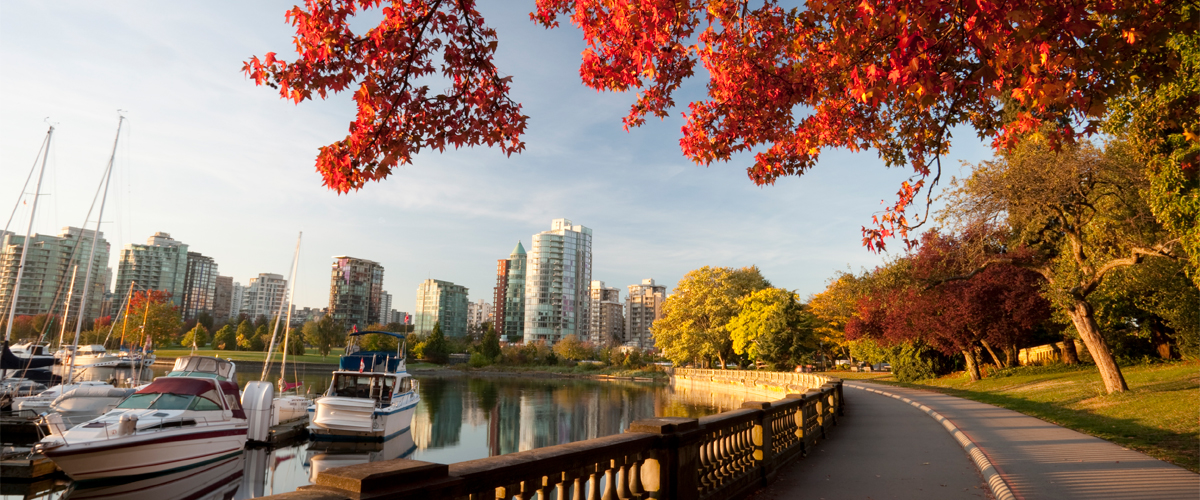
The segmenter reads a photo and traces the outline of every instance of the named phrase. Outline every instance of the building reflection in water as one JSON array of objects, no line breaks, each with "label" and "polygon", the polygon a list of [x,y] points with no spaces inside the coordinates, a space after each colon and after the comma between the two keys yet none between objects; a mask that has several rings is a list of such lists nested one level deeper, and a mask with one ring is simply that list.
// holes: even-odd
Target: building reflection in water
[{"label": "building reflection in water", "polygon": [[[444,462],[476,459],[606,436],[621,433],[635,420],[660,416],[678,416],[697,417],[715,413],[726,409],[703,402],[689,402],[676,399],[669,386],[627,382],[603,382],[569,379],[549,379],[422,377],[420,381],[422,402],[414,414],[413,433],[417,451],[412,458]],[[461,442],[467,434],[484,442]],[[454,453],[444,453],[455,448]]]}]

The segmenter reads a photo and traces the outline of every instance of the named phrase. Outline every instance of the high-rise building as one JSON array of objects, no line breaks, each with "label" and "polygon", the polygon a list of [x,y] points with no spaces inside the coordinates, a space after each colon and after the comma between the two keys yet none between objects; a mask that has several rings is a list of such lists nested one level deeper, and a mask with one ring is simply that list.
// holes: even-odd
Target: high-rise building
[{"label": "high-rise building", "polygon": [[328,311],[332,318],[347,329],[357,325],[361,331],[369,325],[380,322],[382,314],[381,303],[383,292],[382,288],[384,268],[378,262],[345,256],[335,256],[331,272],[330,300]]},{"label": "high-rise building", "polygon": [[206,311],[212,314],[215,309],[216,291],[216,279],[218,275],[218,266],[213,259],[196,252],[188,252],[181,311],[184,321],[194,319],[201,311]]},{"label": "high-rise building", "polygon": [[419,287],[417,293],[414,332],[421,335],[426,335],[432,332],[435,323],[440,323],[441,332],[447,337],[465,337],[467,333],[467,320],[468,288],[441,280],[427,279]]},{"label": "high-rise building", "polygon": [[477,302],[468,302],[467,310],[468,318],[467,323],[468,331],[476,331],[482,329],[484,323],[493,322],[493,305],[480,298]]},{"label": "high-rise building", "polygon": [[508,259],[499,259],[497,266],[497,284],[494,290],[494,328],[502,340],[513,341],[523,340],[524,332],[525,292],[525,278],[527,253],[519,241]]},{"label": "high-rise building", "polygon": [[166,232],[158,232],[146,240],[147,244],[129,244],[122,251],[117,275],[116,294],[123,294],[131,282],[137,282],[136,290],[157,290],[169,292],[172,305],[181,306],[183,302],[187,267],[188,245],[173,239]]},{"label": "high-rise building", "polygon": [[589,339],[593,344],[602,345],[614,343],[618,344],[624,342],[624,322],[623,305],[620,301],[620,289],[613,287],[605,287],[603,281],[592,280],[590,288],[590,310]]},{"label": "high-rise building", "polygon": [[525,294],[524,341],[530,342],[539,340],[554,343],[569,335],[576,335],[582,339],[588,337],[592,256],[592,229],[579,225],[572,225],[569,219],[554,219],[551,230],[534,235],[527,261]]},{"label": "high-rise building", "polygon": [[666,296],[666,286],[656,285],[653,279],[643,279],[641,284],[629,285],[626,306],[625,345],[645,350],[654,349],[654,341],[650,333],[650,328],[654,321],[662,317],[662,306]]},{"label": "high-rise building", "polygon": [[260,316],[265,316],[269,318],[273,318],[281,313],[286,314],[286,311],[281,309],[287,300],[287,280],[278,274],[268,273],[261,273],[255,278],[250,278],[248,286],[244,289],[243,300],[240,313],[244,313],[252,320]]},{"label": "high-rise building", "polygon": [[[80,310],[88,264],[87,260],[96,231],[65,226],[58,236],[34,234],[31,239],[15,310],[15,315],[62,314],[69,294],[71,300],[67,322],[71,323]],[[14,289],[25,237],[9,232],[0,237],[0,302],[3,306],[0,317],[6,317]],[[94,253],[91,273],[92,277],[84,319],[99,317],[106,289],[110,246],[101,231]],[[70,292],[73,271],[75,275],[74,290]],[[70,265],[74,253],[74,266]]]},{"label": "high-rise building", "polygon": [[221,322],[227,321],[231,317],[233,293],[233,284],[232,277],[224,276],[217,276],[214,281],[214,297],[212,314],[215,320]]},{"label": "high-rise building", "polygon": [[393,303],[393,296],[385,291],[382,291],[380,297],[380,307],[379,305],[380,316],[378,322],[385,325],[394,321],[391,315]]},{"label": "high-rise building", "polygon": [[242,307],[244,302],[246,288],[238,282],[233,282],[230,303],[230,315],[229,319],[235,320],[241,315],[243,311]]}]

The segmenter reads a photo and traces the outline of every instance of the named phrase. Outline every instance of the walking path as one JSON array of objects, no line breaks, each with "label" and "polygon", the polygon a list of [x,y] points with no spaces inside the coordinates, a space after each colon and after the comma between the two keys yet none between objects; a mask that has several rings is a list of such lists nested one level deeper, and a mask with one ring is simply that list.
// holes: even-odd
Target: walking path
[{"label": "walking path", "polygon": [[[975,498],[992,494],[968,453],[949,431],[957,429],[969,449],[984,460],[985,473],[995,472],[1003,481],[996,490],[1004,497],[1027,500],[1050,499],[1200,499],[1200,475],[1109,442],[1006,409],[933,392],[855,381],[845,383],[847,414],[828,441],[821,442],[817,452],[783,470],[778,481],[758,494],[758,498]],[[964,465],[972,470],[977,490],[963,491]],[[949,425],[944,426],[918,405],[940,414]],[[926,472],[914,470],[914,463],[930,462]]]}]

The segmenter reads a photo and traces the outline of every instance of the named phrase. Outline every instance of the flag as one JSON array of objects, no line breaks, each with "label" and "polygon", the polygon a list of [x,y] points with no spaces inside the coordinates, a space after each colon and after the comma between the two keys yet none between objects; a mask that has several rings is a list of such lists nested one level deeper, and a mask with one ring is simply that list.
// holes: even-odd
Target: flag
[{"label": "flag", "polygon": [[364,358],[360,358],[360,365],[359,372],[361,373],[364,371],[365,367],[365,360]]}]

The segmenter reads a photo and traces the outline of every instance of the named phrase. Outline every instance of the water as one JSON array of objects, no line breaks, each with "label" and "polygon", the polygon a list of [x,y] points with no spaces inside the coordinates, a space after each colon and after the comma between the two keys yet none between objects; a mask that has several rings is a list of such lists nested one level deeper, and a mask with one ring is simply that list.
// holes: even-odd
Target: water
[{"label": "water", "polygon": [[[716,402],[674,392],[668,384],[557,378],[436,376],[415,374],[421,396],[410,430],[382,444],[363,443],[330,449],[326,443],[299,442],[271,450],[250,449],[237,458],[180,473],[127,484],[83,489],[67,480],[37,485],[18,494],[7,484],[0,499],[30,498],[118,498],[122,500],[180,498],[253,498],[268,494],[288,492],[310,483],[316,472],[333,467],[402,457],[438,463],[452,463],[622,433],[633,420],[658,416],[700,417],[729,409],[738,402]],[[310,366],[289,374],[289,380],[297,376],[314,395],[323,392],[331,378],[328,366]],[[130,369],[98,369],[88,375],[104,381],[113,378],[135,380]],[[262,365],[238,363],[239,385],[258,379]],[[152,376],[163,376],[170,366],[155,365]],[[148,381],[152,375],[144,374],[141,378]]]}]

